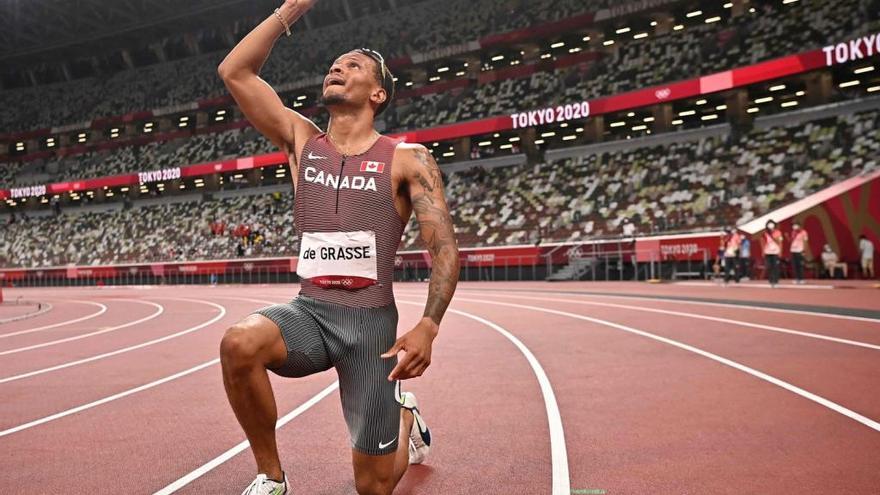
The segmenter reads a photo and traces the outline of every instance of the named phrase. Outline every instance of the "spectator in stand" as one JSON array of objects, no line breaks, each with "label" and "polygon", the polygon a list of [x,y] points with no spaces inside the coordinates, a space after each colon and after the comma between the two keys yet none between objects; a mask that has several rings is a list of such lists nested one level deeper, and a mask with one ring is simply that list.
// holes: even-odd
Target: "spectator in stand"
[{"label": "spectator in stand", "polygon": [[739,272],[737,268],[738,262],[738,257],[741,245],[742,238],[739,233],[735,228],[729,227],[725,229],[723,261],[724,271],[724,284],[729,283],[730,279],[734,279],[737,284],[740,280]]},{"label": "spectator in stand", "polygon": [[741,239],[739,257],[739,275],[740,279],[748,281],[751,277],[751,241],[748,235],[741,233]]},{"label": "spectator in stand", "polygon": [[841,268],[844,279],[848,278],[848,268],[846,262],[841,262],[837,254],[827,242],[824,246],[821,258],[824,266],[829,278],[835,278],[837,268]]},{"label": "spectator in stand", "polygon": [[471,159],[474,160],[480,159],[482,156],[478,145],[474,144],[471,149],[470,156]]},{"label": "spectator in stand", "polygon": [[794,222],[792,228],[791,253],[795,279],[794,283],[799,284],[804,284],[804,265],[805,261],[804,254],[805,245],[809,238],[806,230],[802,229],[798,222]]},{"label": "spectator in stand", "polygon": [[762,249],[765,260],[765,267],[767,275],[771,288],[775,288],[779,280],[779,257],[782,251],[783,241],[783,233],[778,229],[775,221],[769,220],[766,224],[766,228],[762,240]]},{"label": "spectator in stand", "polygon": [[868,278],[875,278],[874,265],[874,244],[864,235],[860,235],[859,248],[862,272],[862,276]]},{"label": "spectator in stand", "polygon": [[624,237],[633,237],[636,231],[636,227],[628,217],[623,220],[622,230]]}]

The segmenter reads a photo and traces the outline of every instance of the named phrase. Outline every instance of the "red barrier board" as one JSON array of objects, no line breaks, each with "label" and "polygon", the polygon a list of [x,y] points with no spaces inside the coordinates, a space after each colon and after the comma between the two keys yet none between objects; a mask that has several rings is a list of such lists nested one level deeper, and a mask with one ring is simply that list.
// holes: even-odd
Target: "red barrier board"
[{"label": "red barrier board", "polygon": [[[560,265],[568,263],[572,256],[588,257],[593,256],[614,257],[618,254],[623,262],[632,262],[633,253],[651,246],[659,249],[660,257],[652,259],[666,261],[703,260],[703,249],[716,249],[719,233],[704,233],[610,240],[601,240],[578,243],[554,243],[539,245],[523,245],[460,249],[460,259],[462,267],[499,267],[532,266],[538,264]],[[85,278],[90,279],[111,278],[117,275],[131,275],[174,276],[237,273],[296,272],[297,257],[275,258],[236,259],[93,266],[69,266],[32,269],[13,268],[0,270],[0,281],[18,280],[30,276],[53,278]],[[395,269],[409,267],[431,268],[431,258],[427,251],[406,251],[398,253],[395,259]],[[652,261],[649,255],[645,260],[637,257],[636,262]]]}]

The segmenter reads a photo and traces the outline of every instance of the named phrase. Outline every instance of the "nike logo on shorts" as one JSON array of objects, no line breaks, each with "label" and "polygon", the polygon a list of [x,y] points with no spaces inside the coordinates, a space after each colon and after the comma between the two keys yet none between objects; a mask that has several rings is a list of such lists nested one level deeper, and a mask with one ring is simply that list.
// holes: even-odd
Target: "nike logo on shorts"
[{"label": "nike logo on shorts", "polygon": [[315,155],[310,151],[308,157],[308,159],[313,159],[311,160],[318,159],[326,159],[327,157]]},{"label": "nike logo on shorts", "polygon": [[386,443],[379,442],[379,449],[383,449],[387,447],[393,443],[397,438],[396,436],[395,438],[390,441]]}]

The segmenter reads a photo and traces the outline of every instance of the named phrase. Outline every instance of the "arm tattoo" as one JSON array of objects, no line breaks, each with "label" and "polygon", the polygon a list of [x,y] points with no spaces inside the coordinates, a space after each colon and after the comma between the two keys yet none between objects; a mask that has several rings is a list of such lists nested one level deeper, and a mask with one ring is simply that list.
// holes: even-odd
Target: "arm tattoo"
[{"label": "arm tattoo", "polygon": [[439,324],[453,296],[459,276],[459,255],[452,220],[444,200],[442,182],[439,168],[431,155],[423,148],[419,148],[415,151],[419,166],[414,176],[421,187],[422,191],[415,191],[411,199],[414,211],[420,227],[421,237],[432,257],[432,266],[427,304],[423,316],[430,317],[435,323]]},{"label": "arm tattoo", "polygon": [[[419,169],[416,173],[416,178],[422,186],[427,192],[433,192],[436,187],[442,189],[442,180],[440,171],[434,159],[426,149],[422,147],[415,150],[416,157],[420,165]],[[422,171],[427,177],[421,175]]]}]

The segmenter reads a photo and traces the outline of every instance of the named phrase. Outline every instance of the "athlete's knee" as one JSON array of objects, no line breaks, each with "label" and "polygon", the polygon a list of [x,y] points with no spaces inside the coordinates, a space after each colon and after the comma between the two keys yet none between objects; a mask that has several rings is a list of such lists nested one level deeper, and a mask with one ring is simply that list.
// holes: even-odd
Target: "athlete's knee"
[{"label": "athlete's knee", "polygon": [[276,324],[270,320],[260,315],[251,315],[227,329],[220,343],[220,350],[221,360],[225,369],[240,370],[249,369],[255,365],[270,366],[277,362],[283,362],[286,356],[286,348]]},{"label": "athlete's knee", "polygon": [[259,351],[259,343],[246,326],[234,325],[228,328],[223,337],[220,344],[220,353],[223,366],[231,370],[236,370],[252,366],[257,362]]},{"label": "athlete's knee", "polygon": [[248,370],[257,365],[265,366],[272,362],[282,359],[284,353],[283,344],[275,341],[280,341],[280,333],[269,328],[265,328],[262,323],[246,319],[228,328],[220,344],[220,350],[221,360],[224,368],[232,372]]},{"label": "athlete's knee", "polygon": [[387,476],[378,475],[374,473],[370,473],[370,475],[361,475],[356,477],[356,488],[359,495],[390,495],[394,488],[394,482],[390,474]]}]

